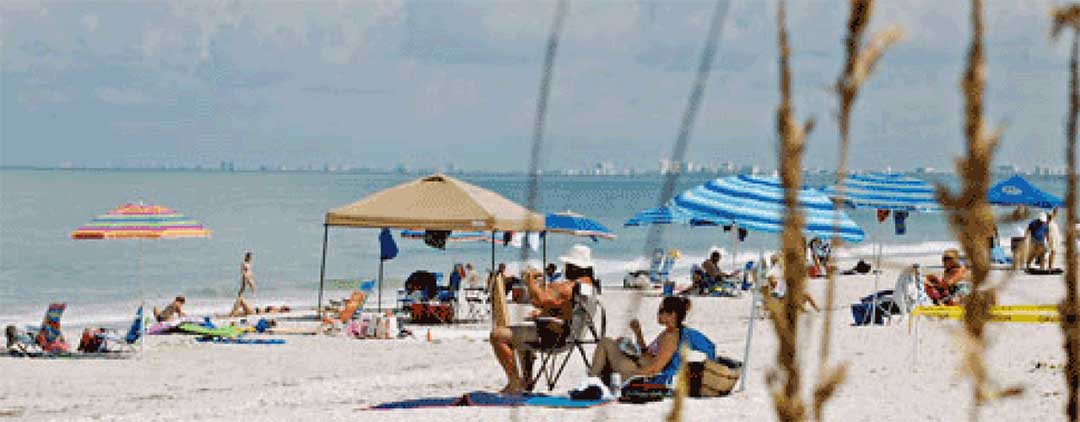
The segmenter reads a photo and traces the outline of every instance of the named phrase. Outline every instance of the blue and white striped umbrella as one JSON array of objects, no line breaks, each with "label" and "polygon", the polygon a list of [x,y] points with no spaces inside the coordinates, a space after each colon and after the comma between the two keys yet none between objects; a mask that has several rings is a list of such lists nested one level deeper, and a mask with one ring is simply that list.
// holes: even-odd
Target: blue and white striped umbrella
[{"label": "blue and white striped umbrella", "polygon": [[638,212],[634,216],[624,223],[624,226],[640,226],[660,224],[688,224],[694,226],[706,226],[724,224],[730,224],[730,220],[722,219],[711,220],[698,216],[691,212],[678,207],[664,206],[660,207],[651,208]]},{"label": "blue and white striped umbrella", "polygon": [[899,174],[875,173],[877,174],[853,175],[849,176],[845,183],[844,197],[840,198],[835,185],[827,187],[825,191],[829,196],[835,199],[843,199],[845,204],[853,208],[866,208],[928,212],[942,211],[935,198],[934,187],[920,179]]},{"label": "blue and white striped umbrella", "polygon": [[[775,233],[782,231],[784,211],[783,190],[777,178],[746,175],[740,175],[711,180],[705,184],[683,192],[672,200],[672,205],[705,219],[728,220],[748,230]],[[834,212],[830,198],[818,191],[805,188],[799,191],[800,206],[806,217],[804,231],[808,237],[833,238]],[[840,212],[839,237],[847,242],[861,242],[865,232],[844,213]]]}]

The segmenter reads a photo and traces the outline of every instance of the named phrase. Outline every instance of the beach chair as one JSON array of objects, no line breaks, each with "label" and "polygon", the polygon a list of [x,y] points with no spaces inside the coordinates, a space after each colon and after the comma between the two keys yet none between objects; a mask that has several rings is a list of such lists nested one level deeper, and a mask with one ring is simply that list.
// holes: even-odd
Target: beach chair
[{"label": "beach chair", "polygon": [[675,262],[675,258],[664,253],[662,249],[657,249],[658,260],[654,257],[653,264],[650,269],[650,282],[655,285],[662,284],[669,279],[671,270]]},{"label": "beach chair", "polygon": [[54,303],[49,305],[39,330],[34,338],[41,351],[47,354],[60,353],[68,352],[68,345],[65,340],[61,330],[61,318],[66,308],[66,303]]},{"label": "beach chair", "polygon": [[35,354],[41,355],[42,351],[34,339],[34,335],[26,331],[21,330],[13,325],[8,325],[5,330],[6,344],[6,349],[9,355],[16,356],[29,356]]},{"label": "beach chair", "polygon": [[[707,360],[716,360],[716,354],[715,344],[709,338],[699,331],[688,327],[683,327],[680,332],[680,348],[685,345],[689,351],[697,351],[705,354]],[[676,352],[670,361],[660,373],[647,380],[646,383],[657,384],[662,384],[672,388],[675,376],[680,368],[681,364],[681,356],[679,352]]]},{"label": "beach chair", "polygon": [[357,290],[352,292],[349,298],[344,304],[337,318],[340,321],[344,323],[352,320],[357,313],[362,311],[364,304],[375,288],[376,282],[372,280],[358,282]]},{"label": "beach chair", "polygon": [[553,390],[569,361],[573,356],[575,351],[579,353],[586,367],[590,366],[589,358],[584,349],[584,345],[595,345],[604,337],[606,330],[606,313],[592,285],[579,283],[574,285],[572,317],[570,321],[557,320],[555,325],[559,329],[553,330],[541,328],[539,341],[524,343],[519,352],[535,353],[540,363],[538,370],[525,379],[526,388],[532,390],[541,379],[547,386],[549,391]]},{"label": "beach chair", "polygon": [[438,286],[437,288],[436,299],[443,302],[455,303],[458,299],[461,286],[462,274],[465,273],[461,264],[456,264],[450,275],[448,284],[445,286]]}]

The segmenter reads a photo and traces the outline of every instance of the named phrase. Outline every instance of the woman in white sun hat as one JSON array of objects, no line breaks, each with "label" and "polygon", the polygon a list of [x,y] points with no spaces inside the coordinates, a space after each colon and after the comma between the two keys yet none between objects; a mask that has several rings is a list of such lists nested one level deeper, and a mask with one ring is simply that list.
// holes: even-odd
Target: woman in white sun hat
[{"label": "woman in white sun hat", "polygon": [[[590,247],[582,245],[573,245],[567,254],[558,259],[564,263],[564,273],[565,279],[544,285],[542,281],[544,276],[540,271],[530,270],[524,276],[531,303],[535,309],[531,313],[532,317],[552,317],[567,321],[572,318],[573,296],[575,284],[593,284],[593,264]],[[490,340],[495,356],[506,374],[508,382],[502,392],[512,394],[521,393],[525,388],[518,370],[515,355],[515,349],[519,349],[523,343],[539,341],[539,336],[536,325],[531,323],[522,325],[512,325],[508,327],[497,327],[492,330]],[[525,378],[531,377],[530,370],[526,368]],[[530,359],[524,361],[531,363]]]}]

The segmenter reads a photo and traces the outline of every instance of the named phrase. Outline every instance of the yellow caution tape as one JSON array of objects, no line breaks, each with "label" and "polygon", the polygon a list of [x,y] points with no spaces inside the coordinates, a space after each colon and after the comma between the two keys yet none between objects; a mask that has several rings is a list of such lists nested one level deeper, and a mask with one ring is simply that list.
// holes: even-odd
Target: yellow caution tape
[{"label": "yellow caution tape", "polygon": [[[990,312],[1057,312],[1057,304],[1009,304],[1007,305],[1000,305],[1000,307],[990,307]],[[963,307],[938,307],[935,304],[935,307],[916,307],[914,313],[919,311],[926,312],[963,312]]]},{"label": "yellow caution tape", "polygon": [[[1054,323],[1060,321],[1060,316],[1057,311],[1057,305],[1010,305],[1008,306],[995,306],[991,308],[990,317],[990,322],[1038,323]],[[958,320],[962,319],[964,314],[962,306],[919,306],[912,311],[911,315],[953,319]]]}]

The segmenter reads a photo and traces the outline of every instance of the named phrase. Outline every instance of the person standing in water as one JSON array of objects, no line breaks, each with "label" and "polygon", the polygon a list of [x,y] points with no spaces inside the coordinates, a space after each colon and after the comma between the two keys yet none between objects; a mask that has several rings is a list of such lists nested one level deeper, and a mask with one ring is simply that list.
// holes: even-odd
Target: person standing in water
[{"label": "person standing in water", "polygon": [[241,266],[241,282],[236,301],[229,315],[232,316],[245,316],[253,313],[252,307],[245,301],[243,295],[246,289],[250,287],[254,303],[256,290],[255,281],[252,270],[253,258],[252,252],[246,251]]}]

